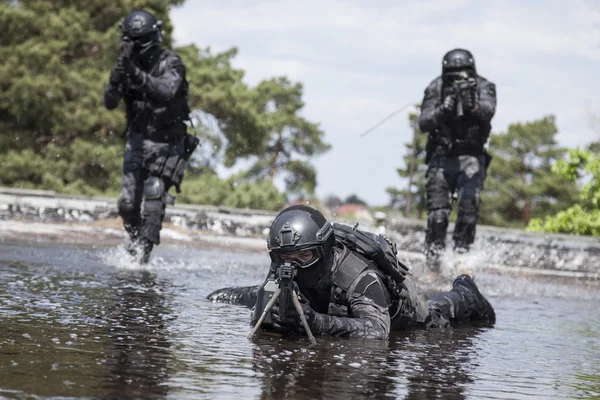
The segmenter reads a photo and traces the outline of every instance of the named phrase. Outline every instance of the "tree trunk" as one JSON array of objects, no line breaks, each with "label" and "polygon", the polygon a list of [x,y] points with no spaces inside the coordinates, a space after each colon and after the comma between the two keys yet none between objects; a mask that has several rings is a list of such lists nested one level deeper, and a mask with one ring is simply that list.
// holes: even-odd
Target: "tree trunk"
[{"label": "tree trunk", "polygon": [[413,140],[412,144],[410,160],[409,169],[409,178],[405,210],[404,211],[404,216],[407,217],[410,215],[411,207],[412,187],[414,175],[415,160],[416,156],[417,140],[417,134],[416,125],[413,128]]},{"label": "tree trunk", "polygon": [[[530,222],[532,215],[532,209],[533,207],[530,199],[524,199],[524,206],[522,212],[522,220],[526,225]],[[522,166],[520,170],[520,174],[522,181],[524,185],[527,185],[526,176],[525,166]]]},{"label": "tree trunk", "polygon": [[270,180],[273,185],[274,182],[274,178],[277,171],[277,160],[282,148],[281,138],[281,134],[278,140],[274,147],[274,151],[273,156],[271,162],[270,176]]}]

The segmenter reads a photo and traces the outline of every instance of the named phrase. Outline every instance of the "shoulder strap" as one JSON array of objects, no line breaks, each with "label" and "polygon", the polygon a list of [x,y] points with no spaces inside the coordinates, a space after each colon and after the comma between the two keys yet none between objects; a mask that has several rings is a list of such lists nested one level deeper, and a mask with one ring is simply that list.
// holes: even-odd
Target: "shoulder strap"
[{"label": "shoulder strap", "polygon": [[150,70],[150,74],[154,76],[159,76],[163,74],[165,70],[166,62],[167,57],[171,54],[170,53],[167,49],[162,49],[162,50],[158,57],[157,56],[157,60],[154,64]]},{"label": "shoulder strap", "polygon": [[347,294],[349,289],[353,283],[365,270],[370,269],[377,271],[377,267],[374,263],[367,260],[349,249],[348,248],[337,268],[333,280],[332,298],[330,301],[337,304],[348,305],[348,299]]}]

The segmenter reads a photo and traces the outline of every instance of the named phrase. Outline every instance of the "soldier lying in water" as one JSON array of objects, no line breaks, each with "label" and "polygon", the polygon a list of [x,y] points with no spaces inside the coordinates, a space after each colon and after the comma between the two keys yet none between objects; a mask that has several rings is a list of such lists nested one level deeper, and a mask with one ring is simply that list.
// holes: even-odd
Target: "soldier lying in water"
[{"label": "soldier lying in water", "polygon": [[254,307],[252,323],[256,325],[274,290],[268,288],[272,283],[281,281],[281,265],[293,266],[293,286],[299,303],[298,307],[290,306],[282,310],[277,301],[261,324],[263,329],[278,332],[293,331],[306,332],[305,325],[301,324],[300,314],[304,315],[309,329],[315,335],[325,335],[382,339],[388,338],[390,331],[412,328],[446,327],[453,323],[474,320],[495,324],[495,313],[492,306],[480,292],[469,275],[461,275],[456,278],[450,291],[435,294],[426,300],[414,283],[406,267],[397,259],[395,244],[386,238],[338,224],[330,224],[318,210],[302,205],[296,205],[283,210],[272,222],[268,239],[268,248],[272,263],[265,283],[260,286],[219,289],[207,297],[214,301],[229,302]]}]

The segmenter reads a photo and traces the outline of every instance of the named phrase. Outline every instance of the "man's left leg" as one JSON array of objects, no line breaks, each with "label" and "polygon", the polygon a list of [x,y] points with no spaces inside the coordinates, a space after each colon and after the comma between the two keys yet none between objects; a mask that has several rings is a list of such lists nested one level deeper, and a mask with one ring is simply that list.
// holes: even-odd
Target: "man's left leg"
[{"label": "man's left leg", "polygon": [[165,201],[166,193],[166,185],[162,178],[155,176],[149,176],[144,183],[144,201],[142,211],[142,225],[140,239],[143,254],[140,262],[144,264],[148,262],[149,257],[154,245],[160,244],[160,231],[162,228],[162,223],[164,218],[166,205]]},{"label": "man's left leg", "polygon": [[142,263],[146,263],[154,246],[160,244],[160,234],[167,204],[174,204],[174,197],[169,195],[168,191],[172,184],[174,169],[177,165],[177,161],[183,157],[184,146],[183,137],[177,137],[171,142],[156,142],[149,140],[144,140],[144,160],[149,176],[144,183],[144,201],[142,209],[142,225],[140,239],[143,249]]},{"label": "man's left leg", "polygon": [[480,292],[477,286],[469,275],[460,275],[454,280],[452,289],[448,292],[444,292],[432,295],[428,300],[429,310],[429,327],[442,327],[448,322],[464,322],[472,320],[479,320],[494,324],[496,320],[495,311],[489,302]]},{"label": "man's left leg", "polygon": [[453,235],[454,245],[454,250],[460,253],[464,253],[468,251],[475,238],[479,208],[481,200],[480,195],[485,178],[485,167],[483,157],[467,156],[459,156],[460,168],[460,172],[457,181],[457,186],[459,194],[458,199],[458,212]]}]

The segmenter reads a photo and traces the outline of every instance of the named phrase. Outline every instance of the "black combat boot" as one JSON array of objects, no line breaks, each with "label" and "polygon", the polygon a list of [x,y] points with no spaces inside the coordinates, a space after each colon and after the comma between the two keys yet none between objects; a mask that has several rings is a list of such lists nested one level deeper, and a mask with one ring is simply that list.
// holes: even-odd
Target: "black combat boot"
[{"label": "black combat boot", "polygon": [[471,318],[472,319],[483,320],[493,324],[496,320],[495,312],[492,306],[489,302],[480,292],[472,278],[468,275],[464,274],[457,277],[453,283],[453,290],[462,294],[465,298],[470,300],[474,303],[475,311]]},{"label": "black combat boot", "polygon": [[130,237],[130,241],[126,248],[126,250],[132,257],[136,257],[138,255],[139,241],[139,224],[125,223],[124,226],[125,230]]},{"label": "black combat boot", "polygon": [[470,248],[470,247],[465,241],[459,240],[455,240],[453,250],[455,254],[465,254],[469,252]]},{"label": "black combat boot", "polygon": [[139,249],[141,252],[140,264],[147,264],[149,260],[150,254],[153,248],[153,243],[144,238],[141,238],[139,242]]}]

